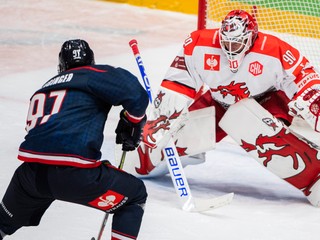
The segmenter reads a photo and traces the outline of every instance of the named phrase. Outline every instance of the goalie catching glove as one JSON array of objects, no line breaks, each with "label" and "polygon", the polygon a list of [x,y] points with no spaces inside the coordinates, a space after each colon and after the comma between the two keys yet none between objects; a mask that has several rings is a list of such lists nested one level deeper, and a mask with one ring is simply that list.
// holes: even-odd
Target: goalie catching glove
[{"label": "goalie catching glove", "polygon": [[122,144],[122,150],[125,151],[133,151],[139,144],[141,140],[141,136],[142,130],[146,122],[146,114],[141,120],[140,118],[137,122],[136,119],[130,116],[128,112],[123,109],[120,113],[120,119],[117,126],[116,131],[115,129],[116,135],[116,144]]},{"label": "goalie catching glove", "polygon": [[289,114],[292,116],[298,116],[304,119],[315,131],[320,132],[320,84],[314,84],[306,89],[300,94],[299,94],[288,104],[289,108]]}]

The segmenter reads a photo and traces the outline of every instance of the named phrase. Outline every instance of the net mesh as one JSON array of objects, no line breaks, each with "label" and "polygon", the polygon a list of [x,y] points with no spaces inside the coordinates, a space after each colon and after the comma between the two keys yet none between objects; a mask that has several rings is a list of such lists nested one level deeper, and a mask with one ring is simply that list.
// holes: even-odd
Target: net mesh
[{"label": "net mesh", "polygon": [[288,43],[297,48],[319,69],[320,67],[320,0],[264,0],[246,1],[214,0],[208,0],[201,3],[205,5],[206,13],[198,17],[203,17],[206,21],[206,28],[212,28],[219,27],[222,20],[231,10],[238,9],[242,9],[254,15],[257,20],[260,31],[273,34],[288,42]]}]

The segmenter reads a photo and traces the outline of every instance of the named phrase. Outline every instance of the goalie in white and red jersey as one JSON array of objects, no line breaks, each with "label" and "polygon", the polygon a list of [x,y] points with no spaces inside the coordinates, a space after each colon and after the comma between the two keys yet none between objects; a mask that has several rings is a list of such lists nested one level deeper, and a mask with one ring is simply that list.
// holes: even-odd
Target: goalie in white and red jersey
[{"label": "goalie in white and red jersey", "polygon": [[[316,206],[320,206],[320,181],[316,182],[320,171],[320,158],[319,149],[315,142],[319,141],[320,123],[320,79],[319,74],[305,56],[297,49],[275,36],[258,31],[257,21],[247,12],[240,10],[233,10],[223,20],[220,28],[199,30],[192,32],[185,41],[183,47],[172,63],[162,82],[143,131],[143,142],[138,149],[139,159],[135,172],[141,176],[154,176],[165,173],[162,163],[161,148],[166,145],[168,138],[173,137],[180,156],[196,154],[214,148],[214,143],[222,140],[226,135],[230,135],[236,141],[259,162],[271,171],[304,192],[310,202]],[[297,121],[303,128],[293,128],[292,122],[299,117],[305,121]],[[210,111],[200,111],[208,108],[215,109],[215,121]],[[262,150],[265,144],[269,145],[267,149]],[[190,126],[196,122],[196,127]]]}]

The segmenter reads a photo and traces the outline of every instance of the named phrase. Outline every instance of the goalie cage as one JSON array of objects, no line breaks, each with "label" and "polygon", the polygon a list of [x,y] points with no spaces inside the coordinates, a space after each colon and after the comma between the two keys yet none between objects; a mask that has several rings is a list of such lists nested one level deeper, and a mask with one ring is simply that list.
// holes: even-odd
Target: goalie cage
[{"label": "goalie cage", "polygon": [[258,23],[259,29],[266,33],[270,33],[286,41],[293,46],[301,51],[316,68],[320,69],[320,0],[314,0],[254,0],[248,1],[240,0],[236,1],[228,0],[199,0],[198,13],[198,29],[211,28],[218,28],[223,19],[231,10],[242,9],[253,15],[256,19]]}]

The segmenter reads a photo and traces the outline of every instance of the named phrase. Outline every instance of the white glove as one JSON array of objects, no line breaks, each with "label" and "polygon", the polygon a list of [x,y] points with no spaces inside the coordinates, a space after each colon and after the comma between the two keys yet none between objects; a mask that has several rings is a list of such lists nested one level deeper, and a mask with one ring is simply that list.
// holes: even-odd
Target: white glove
[{"label": "white glove", "polygon": [[320,85],[318,84],[312,86],[308,88],[303,92],[292,100],[288,105],[289,109],[289,114],[292,116],[297,116],[303,118],[315,131],[320,132]]}]

